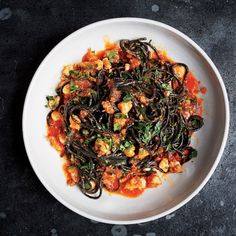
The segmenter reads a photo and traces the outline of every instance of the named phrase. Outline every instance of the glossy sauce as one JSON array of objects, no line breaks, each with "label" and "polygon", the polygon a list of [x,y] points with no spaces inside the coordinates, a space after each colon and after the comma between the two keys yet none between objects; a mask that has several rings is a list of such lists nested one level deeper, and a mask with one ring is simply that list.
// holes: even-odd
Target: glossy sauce
[{"label": "glossy sauce", "polygon": [[205,87],[201,87],[200,90],[202,94],[206,94],[207,90],[207,88]]},{"label": "glossy sauce", "polygon": [[63,123],[60,119],[59,121],[50,121],[51,126],[47,126],[47,130],[48,136],[47,134],[48,139],[53,147],[58,151],[59,151],[61,156],[63,155],[64,151],[64,146],[60,141],[60,135],[65,138],[65,134],[63,130]]},{"label": "glossy sauce", "polygon": [[139,196],[143,193],[145,189],[139,189],[129,190],[123,187],[125,186],[122,184],[119,189],[116,193],[130,198],[135,198]]},{"label": "glossy sauce", "polygon": [[[130,182],[132,177],[130,178],[125,182],[120,185],[119,189],[115,192],[113,193],[125,196],[131,198],[135,198],[141,195],[145,190],[145,189],[152,188],[159,186],[161,184],[153,184],[153,179],[156,175],[154,174],[152,174],[146,177],[140,177],[143,178],[145,180],[146,186],[144,188],[138,187],[131,190],[126,187],[128,183],[130,186]],[[141,178],[137,176],[136,176],[136,178]]]},{"label": "glossy sauce", "polygon": [[190,70],[186,76],[184,83],[184,84],[188,90],[191,94],[196,95],[198,93],[199,93],[200,80],[199,82]]},{"label": "glossy sauce", "polygon": [[[126,186],[131,184],[131,179],[136,177],[132,176],[123,183],[121,183],[119,189],[114,192],[109,192],[132,198],[135,198],[139,196],[148,188],[153,188],[158,186],[160,184],[153,184],[154,175],[152,174],[147,177],[141,177],[145,182],[145,187],[143,188],[139,187],[130,189]],[[106,41],[105,44],[105,50],[102,50],[95,53],[89,48],[87,52],[82,58],[82,62],[88,62],[93,63],[94,61],[102,59],[110,50],[118,50],[118,55],[122,55],[123,52],[120,50],[117,44]],[[204,95],[207,91],[206,87],[200,87],[200,82],[196,78],[190,70],[185,78],[184,85],[188,89],[189,93],[189,97],[195,96],[200,92]],[[64,151],[64,147],[59,138],[60,135],[65,135],[63,129],[63,121],[52,122],[52,126],[48,127],[48,137],[49,141],[51,137],[55,138],[55,143],[51,146],[57,145],[61,148],[60,154],[63,155]],[[183,109],[183,113],[186,117],[192,113],[202,114],[202,104],[203,100],[201,98],[197,98],[197,113],[193,104],[186,104],[186,111]],[[81,91],[86,91],[91,87],[91,83],[88,79],[76,81],[76,85],[78,85]],[[67,181],[68,185],[73,185],[73,181],[71,179],[71,175],[68,171],[69,166],[70,168],[70,164],[67,160],[63,166],[63,170],[65,174]],[[128,54],[127,57],[129,61],[131,68],[135,68],[140,65],[140,61],[136,58]],[[159,56],[162,61],[168,61],[173,63],[172,59],[168,57],[166,51],[159,51]],[[171,161],[175,160],[180,162],[181,158],[179,155],[169,155],[168,159]],[[72,94],[68,94],[63,96],[64,104],[74,95]],[[157,55],[152,51],[151,56],[152,59],[157,59]],[[165,175],[162,174],[163,179],[166,179]],[[140,177],[137,177],[138,182]],[[115,186],[113,186],[115,190]]]}]

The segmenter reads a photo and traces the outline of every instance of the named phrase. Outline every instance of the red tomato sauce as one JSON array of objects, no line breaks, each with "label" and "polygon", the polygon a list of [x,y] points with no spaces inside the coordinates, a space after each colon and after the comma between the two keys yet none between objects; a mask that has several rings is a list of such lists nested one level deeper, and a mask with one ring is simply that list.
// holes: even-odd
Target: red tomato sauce
[{"label": "red tomato sauce", "polygon": [[105,52],[105,50],[101,50],[101,51],[96,52],[96,55],[98,59],[100,59],[104,58]]},{"label": "red tomato sauce", "polygon": [[[112,179],[114,175],[107,176],[107,180],[111,183],[110,189],[117,189],[119,186],[119,189],[113,193],[121,195],[132,198],[135,198],[139,196],[148,188],[152,188],[156,187],[160,184],[154,181],[154,177],[159,178],[156,174],[152,174],[148,176],[144,176],[140,177],[136,176],[131,176],[127,178],[124,182],[119,185],[119,180],[121,176],[118,177],[117,169],[114,174],[115,180]],[[203,101],[202,98],[198,98],[197,95],[200,91],[204,95],[207,91],[207,87],[200,87],[200,80],[199,82],[190,70],[186,76],[184,81],[184,85],[187,89],[189,93],[189,101],[183,104],[183,115],[187,117],[190,115],[195,114],[202,115],[202,105]],[[111,50],[116,50],[121,57],[124,57],[123,53],[117,44],[106,41],[105,44],[105,50],[95,52],[90,49],[89,48],[87,52],[82,58],[83,66],[81,67],[85,68],[89,66],[95,66],[96,60],[101,60],[108,55]],[[61,135],[65,136],[63,128],[63,121],[62,120],[58,121],[51,121],[51,126],[48,126],[48,138],[53,137],[53,142],[50,141],[53,147],[58,150],[55,146],[59,146],[61,155],[64,153],[64,146],[60,140]],[[86,78],[82,80],[75,80],[75,84],[78,86],[82,96],[90,96],[90,89],[92,85],[90,78]],[[162,61],[169,62],[173,63],[174,61],[169,57],[165,51],[158,51],[158,55],[154,52],[151,53],[150,58],[153,59],[157,59],[159,55],[159,57]],[[127,54],[125,60],[130,64],[130,68],[133,69],[139,67],[141,63],[139,59],[130,54]],[[67,160],[63,166],[63,170],[67,179],[67,183],[72,185],[73,183],[71,176],[68,170],[71,163]],[[170,162],[173,161],[181,162],[181,158],[179,154],[175,153],[167,156],[167,157]],[[65,103],[74,96],[75,92],[70,94],[63,94],[63,102]],[[195,103],[190,102],[193,97],[194,99],[196,95],[197,99],[197,109]],[[135,179],[136,184],[131,183],[131,179]],[[142,184],[141,177],[145,184],[146,185],[142,185]],[[87,68],[87,71],[94,69]]]},{"label": "red tomato sauce", "polygon": [[82,62],[86,62],[90,61],[91,62],[97,60],[97,58],[95,54],[91,49],[90,47],[87,52],[82,58]]},{"label": "red tomato sauce", "polygon": [[90,81],[86,80],[78,80],[74,82],[76,83],[74,84],[78,85],[78,86],[80,90],[81,91],[88,90],[86,89],[91,88],[92,85]]},{"label": "red tomato sauce", "polygon": [[[113,193],[125,196],[131,198],[135,198],[141,195],[145,190],[145,189],[150,188],[154,188],[158,186],[160,184],[153,183],[153,179],[156,175],[154,174],[152,174],[146,177],[142,177],[146,182],[146,184],[145,188],[138,188],[138,187],[131,190],[126,187],[127,184],[130,184],[131,176],[128,180],[121,184],[118,190]],[[139,179],[141,177],[135,176]]]},{"label": "red tomato sauce", "polygon": [[[128,197],[133,198],[137,197],[143,193],[145,189],[140,187],[141,182],[140,177],[136,176],[130,176],[125,182],[121,184],[119,188],[115,193],[118,194]],[[134,182],[132,184],[131,182],[133,178]],[[143,178],[145,178],[144,176]],[[146,179],[145,180],[146,182]]]},{"label": "red tomato sauce", "polygon": [[145,189],[139,189],[137,188],[133,190],[129,190],[125,188],[124,189],[124,185],[121,185],[119,189],[116,193],[127,197],[134,198],[135,198],[139,196],[143,193]]},{"label": "red tomato sauce", "polygon": [[[61,135],[63,138],[65,135],[63,129],[63,123],[60,119],[60,121],[51,121],[51,126],[47,126],[47,136],[52,146],[58,151],[60,151],[61,156],[63,154],[65,149],[64,150],[64,146],[60,141],[59,136]],[[57,149],[59,148],[60,150]]]},{"label": "red tomato sauce", "polygon": [[50,122],[51,126],[48,127],[48,135],[51,136],[57,136],[64,131],[62,130],[63,126],[63,122],[61,121],[52,121]]},{"label": "red tomato sauce", "polygon": [[186,87],[191,94],[196,95],[198,93],[199,93],[200,80],[199,82],[190,70],[186,76],[184,83]]},{"label": "red tomato sauce", "polygon": [[200,90],[202,94],[206,94],[207,90],[207,88],[205,87],[201,87]]}]

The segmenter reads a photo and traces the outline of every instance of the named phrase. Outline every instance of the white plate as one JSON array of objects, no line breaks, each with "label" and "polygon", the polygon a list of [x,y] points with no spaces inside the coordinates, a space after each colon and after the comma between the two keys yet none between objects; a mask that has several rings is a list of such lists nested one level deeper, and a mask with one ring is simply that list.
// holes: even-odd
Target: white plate
[{"label": "white plate", "polygon": [[[156,219],[171,213],[192,199],[203,187],[213,173],[219,161],[226,143],[229,125],[229,108],[226,91],[221,77],[216,67],[203,50],[187,36],[175,29],[162,23],[145,19],[133,18],[117,18],[94,23],[75,32],[60,42],[45,58],[37,70],[29,87],[25,101],[23,116],[23,133],[25,145],[30,162],[39,179],[51,194],[63,204],[78,214],[97,221],[118,224],[128,224],[145,222]],[[113,42],[123,38],[131,39],[144,36],[152,40],[158,48],[165,49],[170,57],[176,61],[186,63],[203,85],[209,90],[205,96],[204,105],[205,113],[204,117],[205,125],[196,135],[194,144],[199,151],[199,155],[194,161],[186,164],[184,173],[170,175],[174,185],[165,182],[160,188],[149,189],[140,197],[131,199],[116,195],[110,195],[105,192],[99,200],[93,200],[84,196],[77,187],[70,187],[66,185],[65,177],[62,170],[62,161],[57,153],[49,144],[45,137],[46,133],[46,116],[48,111],[45,107],[45,96],[53,93],[58,82],[63,66],[72,63],[79,62],[88,48],[98,50],[104,48],[104,36],[108,36]]]}]

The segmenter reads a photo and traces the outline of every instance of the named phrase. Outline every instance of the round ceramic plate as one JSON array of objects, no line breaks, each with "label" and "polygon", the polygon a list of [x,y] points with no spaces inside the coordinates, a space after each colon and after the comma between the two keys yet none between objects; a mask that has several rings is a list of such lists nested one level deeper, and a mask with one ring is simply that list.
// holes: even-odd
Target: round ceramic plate
[{"label": "round ceramic plate", "polygon": [[[25,102],[23,116],[23,133],[25,145],[30,162],[39,179],[51,194],[60,202],[78,214],[94,220],[107,223],[124,224],[140,223],[156,219],[171,213],[192,199],[203,187],[213,173],[219,161],[226,143],[229,124],[229,109],[226,91],[221,77],[216,67],[203,50],[187,36],[175,29],[162,23],[145,19],[133,18],[119,18],[98,22],[85,27],[73,33],[59,43],[45,58],[37,70],[29,87]],[[189,162],[184,165],[184,172],[180,174],[169,174],[171,181],[165,181],[161,187],[146,190],[144,194],[137,198],[128,198],[104,192],[101,198],[94,200],[85,197],[77,187],[68,187],[62,169],[63,162],[59,155],[50,145],[46,138],[46,116],[48,112],[44,105],[46,95],[52,94],[60,78],[61,71],[64,65],[80,62],[87,49],[99,50],[104,48],[104,37],[108,37],[112,42],[123,38],[132,39],[140,37],[151,39],[157,48],[164,49],[174,61],[186,63],[202,85],[207,87],[207,92],[204,98],[204,127],[197,132],[193,140],[193,144],[199,152],[198,156],[193,162]]]}]

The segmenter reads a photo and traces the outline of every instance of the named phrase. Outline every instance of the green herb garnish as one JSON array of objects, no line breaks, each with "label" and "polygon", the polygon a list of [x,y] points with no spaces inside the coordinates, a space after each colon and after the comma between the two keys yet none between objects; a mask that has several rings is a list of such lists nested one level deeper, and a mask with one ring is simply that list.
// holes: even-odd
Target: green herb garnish
[{"label": "green herb garnish", "polygon": [[154,73],[156,77],[160,78],[161,77],[162,77],[163,72],[162,72],[158,70],[157,69]]},{"label": "green herb garnish", "polygon": [[165,83],[162,83],[161,86],[164,90],[168,91],[172,91],[172,89],[170,85]]},{"label": "green herb garnish", "polygon": [[90,76],[89,72],[84,72],[80,78],[80,79],[84,79],[89,77]]},{"label": "green herb garnish", "polygon": [[126,149],[130,149],[133,145],[134,146],[132,142],[130,141],[126,141],[124,142],[124,146]]},{"label": "green herb garnish", "polygon": [[159,134],[160,132],[161,126],[161,122],[158,122],[153,126],[151,123],[142,121],[140,122],[139,122],[137,126],[137,130],[139,131],[139,136],[142,142],[146,144],[150,142],[152,138]]},{"label": "green herb garnish", "polygon": [[114,126],[114,131],[117,131],[121,130],[122,127],[117,123],[115,123]]},{"label": "green herb garnish", "polygon": [[127,93],[123,98],[124,103],[125,102],[128,102],[132,100],[133,98],[133,96],[129,93]]},{"label": "green herb garnish", "polygon": [[109,61],[112,63],[114,59],[117,54],[118,53],[114,50],[111,50],[108,54],[107,56]]},{"label": "green herb garnish", "polygon": [[72,93],[76,91],[79,91],[80,89],[78,85],[74,83],[76,82],[72,81],[70,83],[70,93]]},{"label": "green herb garnish", "polygon": [[48,102],[46,106],[47,107],[48,107],[53,110],[54,109],[55,109],[57,104],[56,103],[55,97],[53,96],[47,96],[46,98]]},{"label": "green herb garnish", "polygon": [[139,122],[137,128],[139,132],[139,135],[143,143],[147,144],[151,139],[152,137],[152,131],[151,133],[152,124],[151,124],[147,122]]},{"label": "green herb garnish", "polygon": [[185,102],[186,104],[190,104],[191,103],[191,99],[186,99]]},{"label": "green herb garnish", "polygon": [[104,141],[108,144],[110,149],[112,148],[114,142],[113,138],[109,138],[105,137],[104,139],[103,137],[103,141]]},{"label": "green herb garnish", "polygon": [[190,152],[189,158],[193,158],[197,157],[198,153],[196,149],[192,149],[191,154]]},{"label": "green herb garnish", "polygon": [[154,133],[153,134],[154,136],[160,133],[161,127],[161,122],[159,121],[155,124],[154,129]]},{"label": "green herb garnish", "polygon": [[169,143],[166,147],[166,151],[168,152],[172,150],[172,145]]},{"label": "green herb garnish", "polygon": [[123,151],[124,149],[128,149],[132,147],[133,146],[135,145],[130,141],[126,140],[124,140],[119,144],[118,149],[119,150]]},{"label": "green herb garnish", "polygon": [[80,72],[81,71],[71,70],[69,72],[70,76],[77,77],[79,76]]},{"label": "green herb garnish", "polygon": [[89,163],[86,163],[80,166],[79,168],[82,170],[91,170],[95,168],[95,164],[91,162],[87,162]]},{"label": "green herb garnish", "polygon": [[47,98],[46,96],[47,100],[54,100],[54,96],[47,96]]},{"label": "green herb garnish", "polygon": [[127,115],[122,113],[116,113],[115,116],[115,118],[119,119],[123,119],[127,118]]}]

